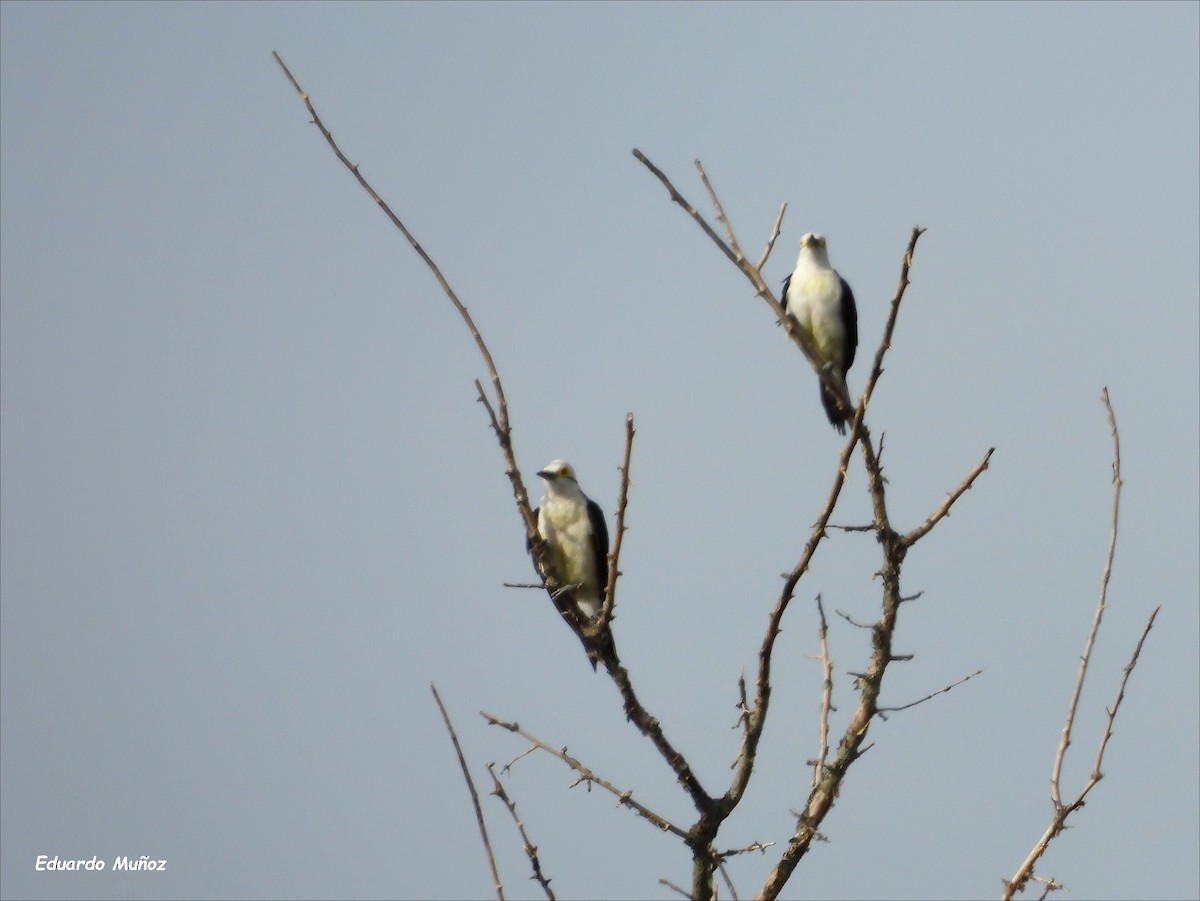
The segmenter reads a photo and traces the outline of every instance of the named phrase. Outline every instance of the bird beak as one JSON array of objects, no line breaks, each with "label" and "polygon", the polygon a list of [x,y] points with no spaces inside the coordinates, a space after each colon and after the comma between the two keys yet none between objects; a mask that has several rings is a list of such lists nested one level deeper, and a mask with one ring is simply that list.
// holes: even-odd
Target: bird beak
[{"label": "bird beak", "polygon": [[536,473],[541,479],[550,480],[556,478],[556,474],[548,470],[543,470]]}]

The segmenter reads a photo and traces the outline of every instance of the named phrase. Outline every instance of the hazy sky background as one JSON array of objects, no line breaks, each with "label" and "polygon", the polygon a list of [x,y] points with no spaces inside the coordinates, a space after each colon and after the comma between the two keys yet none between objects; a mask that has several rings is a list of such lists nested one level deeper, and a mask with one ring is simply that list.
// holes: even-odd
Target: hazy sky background
[{"label": "hazy sky background", "polygon": [[[992,467],[905,563],[902,621],[882,703],[902,705],[985,666],[982,677],[880,723],[786,898],[994,898],[1050,821],[1049,772],[1097,594],[1109,534],[1111,441],[1099,393],[1108,385],[1121,429],[1124,482],[1117,562],[1063,788],[1073,795],[1090,770],[1107,706],[1149,611],[1163,605],[1121,709],[1100,784],[1038,869],[1083,898],[1197,898],[1198,836],[1200,104],[1198,4],[135,4],[2,4],[2,414],[1,892],[5,898],[483,898],[493,893],[467,791],[428,687],[438,684],[478,781],[527,746],[476,713],[512,718],[684,826],[695,812],[542,593],[503,588],[533,576],[499,452],[471,382],[487,375],[469,336],[425,267],[331,154],[269,54],[280,51],[347,152],[440,264],[490,342],[509,395],[519,462],[536,500],[540,465],[562,456],[611,516],[627,410],[638,424],[615,637],[642,697],[712,792],[725,791],[737,745],[736,677],[753,668],[769,612],[828,492],[840,443],[819,407],[816,378],[745,282],[629,152],[638,146],[708,211],[691,161],[702,159],[745,246],[757,255],[783,200],[789,212],[766,274],[776,286],[792,267],[800,234],[820,230],[858,298],[863,346],[849,386],[861,391],[913,224],[928,226],[868,424],[883,441],[891,513],[898,528],[918,525],[992,445]],[[856,700],[848,673],[865,668],[869,637],[831,611],[870,621],[879,611],[878,548],[869,534],[834,532],[799,587],[777,648],[772,713],[750,794],[721,835],[723,847],[787,840],[807,790],[820,694],[815,595],[830,608],[838,735]],[[659,878],[689,884],[687,853],[545,754],[522,758],[506,781],[559,897],[674,898]],[[508,898],[541,897],[504,807],[482,799]],[[741,897],[754,895],[780,847],[730,862]],[[36,874],[37,854],[107,860],[103,874]],[[870,518],[859,457],[834,522]],[[166,874],[111,873],[117,855],[168,859]]]}]

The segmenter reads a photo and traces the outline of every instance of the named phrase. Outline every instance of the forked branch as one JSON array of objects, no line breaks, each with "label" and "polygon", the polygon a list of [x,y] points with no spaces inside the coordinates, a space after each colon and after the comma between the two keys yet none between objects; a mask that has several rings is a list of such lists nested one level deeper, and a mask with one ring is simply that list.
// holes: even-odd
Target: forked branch
[{"label": "forked branch", "polygon": [[708,811],[715,802],[704,790],[687,760],[667,739],[659,720],[648,712],[637,697],[626,669],[620,663],[607,622],[612,613],[619,550],[624,528],[625,498],[628,486],[628,470],[633,430],[633,419],[628,416],[626,424],[626,451],[624,460],[618,529],[605,590],[605,602],[602,621],[596,625],[585,622],[567,589],[554,574],[547,545],[538,533],[536,520],[516,460],[512,444],[506,397],[493,358],[471,316],[437,266],[398,217],[345,155],[318,115],[308,94],[303,90],[277,53],[272,55],[299,95],[314,123],[338,158],[391,221],[402,233],[433,274],[468,328],[487,366],[495,392],[495,405],[479,385],[479,399],[485,407],[502,450],[517,506],[525,524],[526,535],[538,574],[560,614],[581,639],[592,660],[601,659],[621,694],[626,714],[642,733],[650,739],[691,797],[698,810]]},{"label": "forked branch", "polygon": [[[693,827],[694,873],[692,897],[705,898],[712,896],[712,874],[705,852],[717,828],[741,800],[751,777],[768,710],[771,692],[771,659],[783,616],[826,531],[846,479],[850,457],[857,444],[862,450],[874,516],[872,526],[884,554],[882,615],[872,628],[874,651],[869,668],[858,680],[860,699],[830,763],[827,759],[825,727],[821,730],[820,753],[814,764],[813,786],[796,831],[762,889],[760,897],[775,898],[818,833],[817,828],[832,807],[848,767],[862,754],[869,724],[879,712],[878,700],[887,666],[897,658],[890,649],[898,612],[904,598],[900,592],[900,566],[910,546],[891,526],[887,508],[882,467],[864,422],[865,412],[880,377],[910,273],[915,246],[924,229],[913,227],[902,262],[900,278],[866,386],[856,407],[841,389],[762,278],[761,269],[778,235],[783,208],[759,264],[751,263],[741,248],[717,194],[699,161],[695,164],[725,236],[724,240],[658,167],[636,148],[633,155],[665,186],[672,201],[680,205],[754,287],[772,311],[851,420],[851,434],[841,454],[829,496],[772,611],[760,650],[754,704],[745,699],[744,680],[739,683],[743,735],[730,787],[713,810]],[[913,531],[913,542],[933,527],[986,467],[991,452],[925,525]],[[822,702],[823,720],[828,717],[828,694]]]},{"label": "forked branch", "polygon": [[537,881],[542,888],[548,901],[556,901],[555,896],[550,886],[551,879],[545,875],[542,868],[537,846],[533,844],[517,812],[515,803],[510,797],[495,773],[493,763],[487,763],[486,767],[493,781],[493,794],[501,800],[509,811],[520,836],[522,840],[523,847],[532,867],[532,878]]},{"label": "forked branch", "polygon": [[577,784],[582,782],[595,784],[613,794],[617,799],[619,806],[627,807],[663,831],[669,832],[685,839],[689,836],[687,831],[679,827],[634,799],[632,791],[620,789],[585,766],[577,759],[567,753],[566,748],[556,748],[529,733],[516,723],[503,720],[485,711],[480,711],[480,715],[489,723],[519,735],[531,743],[531,747],[548,753],[559,759],[578,774]]},{"label": "forked branch", "polygon": [[1113,490],[1109,544],[1102,575],[1098,602],[1087,638],[1052,769],[1051,784],[1051,800],[1053,811],[1050,824],[1012,877],[1004,883],[1002,898],[1008,901],[1025,888],[1034,875],[1035,865],[1044,854],[1052,840],[1064,830],[1067,818],[1084,805],[1085,798],[1103,777],[1101,766],[1118,710],[1124,698],[1126,685],[1137,663],[1143,646],[1161,607],[1156,607],[1152,612],[1123,671],[1114,701],[1107,711],[1107,717],[1090,776],[1073,800],[1066,802],[1062,800],[1060,784],[1065,755],[1071,743],[1074,722],[1097,635],[1107,604],[1107,590],[1116,549],[1121,488],[1120,449],[1119,434],[1106,386],[1101,397],[1106,410],[1113,442],[1112,480]]}]

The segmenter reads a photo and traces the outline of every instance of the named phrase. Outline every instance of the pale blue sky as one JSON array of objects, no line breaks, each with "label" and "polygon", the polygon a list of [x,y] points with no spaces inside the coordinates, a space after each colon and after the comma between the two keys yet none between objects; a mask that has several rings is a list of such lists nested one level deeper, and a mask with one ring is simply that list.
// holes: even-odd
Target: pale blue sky
[{"label": "pale blue sky", "polygon": [[[736,747],[736,676],[753,666],[768,613],[828,490],[839,443],[819,408],[815,377],[744,281],[629,153],[640,147],[698,204],[705,198],[691,164],[702,158],[745,245],[758,251],[783,200],[790,206],[767,276],[778,285],[804,231],[821,231],[858,298],[864,349],[849,386],[861,390],[912,224],[927,226],[869,425],[884,440],[892,518],[916,525],[993,445],[992,468],[905,564],[903,588],[924,593],[903,615],[884,704],[903,704],[985,666],[978,680],[871,728],[875,746],[853,769],[819,844],[791,881],[786,898],[994,898],[1049,821],[1049,770],[1097,592],[1109,533],[1111,443],[1099,394],[1108,385],[1121,429],[1125,491],[1110,602],[1080,713],[1068,790],[1084,779],[1121,670],[1152,607],[1164,605],[1130,685],[1098,788],[1041,866],[1080,898],[1194,898],[1198,895],[1200,365],[1200,5],[1174,4],[151,4],[0,4],[1,549],[0,893],[6,898],[482,898],[492,891],[468,797],[428,686],[438,683],[478,780],[526,746],[477,717],[483,708],[562,746],[666,816],[688,824],[688,802],[542,595],[501,587],[532,576],[500,456],[471,382],[486,373],[465,330],[423,265],[329,152],[269,54],[282,54],[343,146],[439,263],[485,333],[505,379],[525,478],[555,456],[574,462],[584,488],[612,513],[626,411],[638,418],[616,640],[643,698],[711,790],[724,790]],[[834,533],[799,588],[776,653],[774,705],[754,783],[722,837],[728,847],[787,839],[805,795],[820,692],[814,595],[861,620],[878,610],[878,550],[869,535]],[[685,851],[544,755],[522,759],[507,783],[559,897],[672,898],[659,879],[688,883]],[[508,898],[540,898],[505,810],[483,799]],[[35,874],[36,855],[167,858],[166,874]],[[868,650],[865,634],[834,618],[830,638],[842,717]],[[777,857],[770,851],[731,864],[740,893],[751,897]],[[835,523],[864,523],[870,511],[857,461]]]}]

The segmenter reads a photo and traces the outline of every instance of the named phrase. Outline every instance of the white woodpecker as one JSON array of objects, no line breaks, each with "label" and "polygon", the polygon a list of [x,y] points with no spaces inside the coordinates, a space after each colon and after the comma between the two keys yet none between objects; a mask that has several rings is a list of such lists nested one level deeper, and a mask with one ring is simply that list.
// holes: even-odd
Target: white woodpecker
[{"label": "white woodpecker", "polygon": [[561,460],[554,460],[537,473],[544,480],[546,491],[535,513],[539,533],[549,546],[555,574],[563,585],[570,588],[578,609],[585,620],[595,619],[602,609],[608,576],[609,537],[604,515],[599,506],[585,495],[579,487],[573,466]]},{"label": "white woodpecker", "polygon": [[[858,342],[857,313],[853,292],[848,284],[830,264],[824,234],[807,233],[800,240],[799,256],[794,271],[783,282],[783,307],[794,320],[824,365],[849,396],[845,380],[846,374],[854,360]],[[822,380],[820,384],[822,403],[830,422],[844,435],[847,418]]]}]

